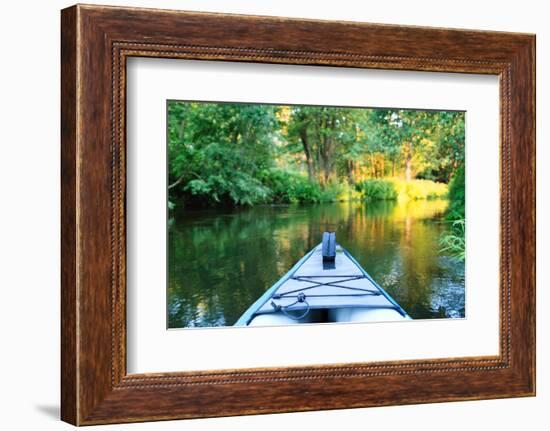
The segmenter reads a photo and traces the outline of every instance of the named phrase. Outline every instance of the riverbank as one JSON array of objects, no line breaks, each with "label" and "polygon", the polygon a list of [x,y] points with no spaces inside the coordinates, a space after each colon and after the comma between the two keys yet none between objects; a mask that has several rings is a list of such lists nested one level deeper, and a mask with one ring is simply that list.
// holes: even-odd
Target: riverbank
[{"label": "riverbank", "polygon": [[338,182],[330,183],[322,187],[318,182],[311,180],[303,174],[276,169],[263,172],[255,186],[258,191],[244,199],[233,199],[237,194],[229,195],[232,199],[222,199],[220,195],[211,196],[212,187],[205,183],[191,182],[188,192],[178,195],[174,193],[170,197],[170,207],[175,208],[184,206],[194,208],[233,206],[250,206],[264,204],[320,203],[328,203],[352,201],[361,201],[396,200],[403,201],[425,199],[442,199],[447,197],[449,190],[447,184],[423,179],[406,180],[394,177],[375,179],[370,179],[353,184],[346,182]]}]

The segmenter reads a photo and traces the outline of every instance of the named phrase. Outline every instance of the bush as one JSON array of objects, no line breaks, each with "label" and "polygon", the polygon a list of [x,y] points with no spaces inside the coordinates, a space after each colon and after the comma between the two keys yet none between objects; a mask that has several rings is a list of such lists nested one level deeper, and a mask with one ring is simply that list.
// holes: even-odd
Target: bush
[{"label": "bush", "polygon": [[448,188],[446,184],[427,180],[415,180],[407,181],[395,178],[390,179],[370,179],[357,184],[356,189],[362,195],[365,200],[407,200],[443,198],[447,196]]},{"label": "bush", "polygon": [[328,187],[331,191],[332,194],[335,194],[335,201],[341,202],[354,201],[359,201],[364,199],[362,194],[357,190],[355,186],[350,185],[347,181],[335,185],[331,185]]},{"label": "bush", "polygon": [[312,202],[321,202],[328,198],[326,191],[323,191],[320,185],[316,182],[310,180],[305,176],[299,173],[286,171],[274,168],[262,172],[261,179],[262,184],[270,190],[270,195],[269,200],[275,203],[289,203]]},{"label": "bush", "polygon": [[456,172],[449,184],[449,192],[448,196],[450,201],[446,218],[451,221],[456,220],[461,220],[465,219],[465,170],[463,165]]},{"label": "bush", "polygon": [[204,179],[194,179],[188,182],[185,187],[185,191],[198,198],[202,198],[214,203],[230,202],[236,205],[252,205],[263,202],[269,197],[269,190],[253,177],[243,172],[236,171],[232,176],[215,175],[211,175]]},{"label": "bush", "polygon": [[275,203],[316,203],[345,201],[362,199],[362,195],[346,182],[342,183],[330,183],[323,188],[316,180],[310,180],[306,175],[296,172],[273,168],[262,172],[261,181],[264,186],[271,191],[267,201]]},{"label": "bush", "polygon": [[448,188],[447,184],[426,180],[414,180],[410,181],[398,180],[393,180],[400,199],[412,200],[425,199],[435,199],[447,197],[448,192]]},{"label": "bush", "polygon": [[384,180],[370,179],[357,184],[356,185],[356,190],[363,195],[364,200],[395,200],[399,197],[396,189],[394,183],[388,180]]}]

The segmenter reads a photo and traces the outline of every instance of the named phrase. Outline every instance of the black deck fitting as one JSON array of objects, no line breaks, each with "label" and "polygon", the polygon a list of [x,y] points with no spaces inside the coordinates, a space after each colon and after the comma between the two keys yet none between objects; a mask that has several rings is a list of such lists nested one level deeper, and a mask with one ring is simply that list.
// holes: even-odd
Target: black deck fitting
[{"label": "black deck fitting", "polygon": [[335,232],[323,232],[322,248],[322,252],[323,262],[334,262],[336,254],[336,236]]}]

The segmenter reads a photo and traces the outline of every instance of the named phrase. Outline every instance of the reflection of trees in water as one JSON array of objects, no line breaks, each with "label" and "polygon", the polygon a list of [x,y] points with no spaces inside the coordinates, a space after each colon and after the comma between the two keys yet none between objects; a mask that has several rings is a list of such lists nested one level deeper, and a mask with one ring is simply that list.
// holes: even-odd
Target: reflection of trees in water
[{"label": "reflection of trees in water", "polygon": [[[303,206],[268,206],[228,212],[212,211],[179,213],[172,222],[169,233],[169,327],[232,325],[249,306],[311,248],[318,244],[323,230],[336,230],[338,241],[352,253],[372,276],[415,318],[440,317],[446,313],[436,307],[464,310],[464,265],[444,258],[438,252],[438,238],[444,226],[437,221],[447,205],[445,201],[414,201],[406,203],[384,202],[367,203],[357,202]],[[453,301],[444,301],[439,293],[453,287]]]}]

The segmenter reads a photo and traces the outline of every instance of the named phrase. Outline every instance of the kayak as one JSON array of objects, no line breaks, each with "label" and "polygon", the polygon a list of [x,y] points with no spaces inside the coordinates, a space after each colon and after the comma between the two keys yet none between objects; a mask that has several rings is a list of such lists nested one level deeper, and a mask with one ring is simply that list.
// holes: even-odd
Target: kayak
[{"label": "kayak", "polygon": [[410,316],[403,309],[383,288],[379,286],[346,249],[336,242],[334,232],[324,232],[323,241],[300,259],[288,272],[245,311],[234,326],[292,325],[312,323],[381,322],[411,320]]}]

